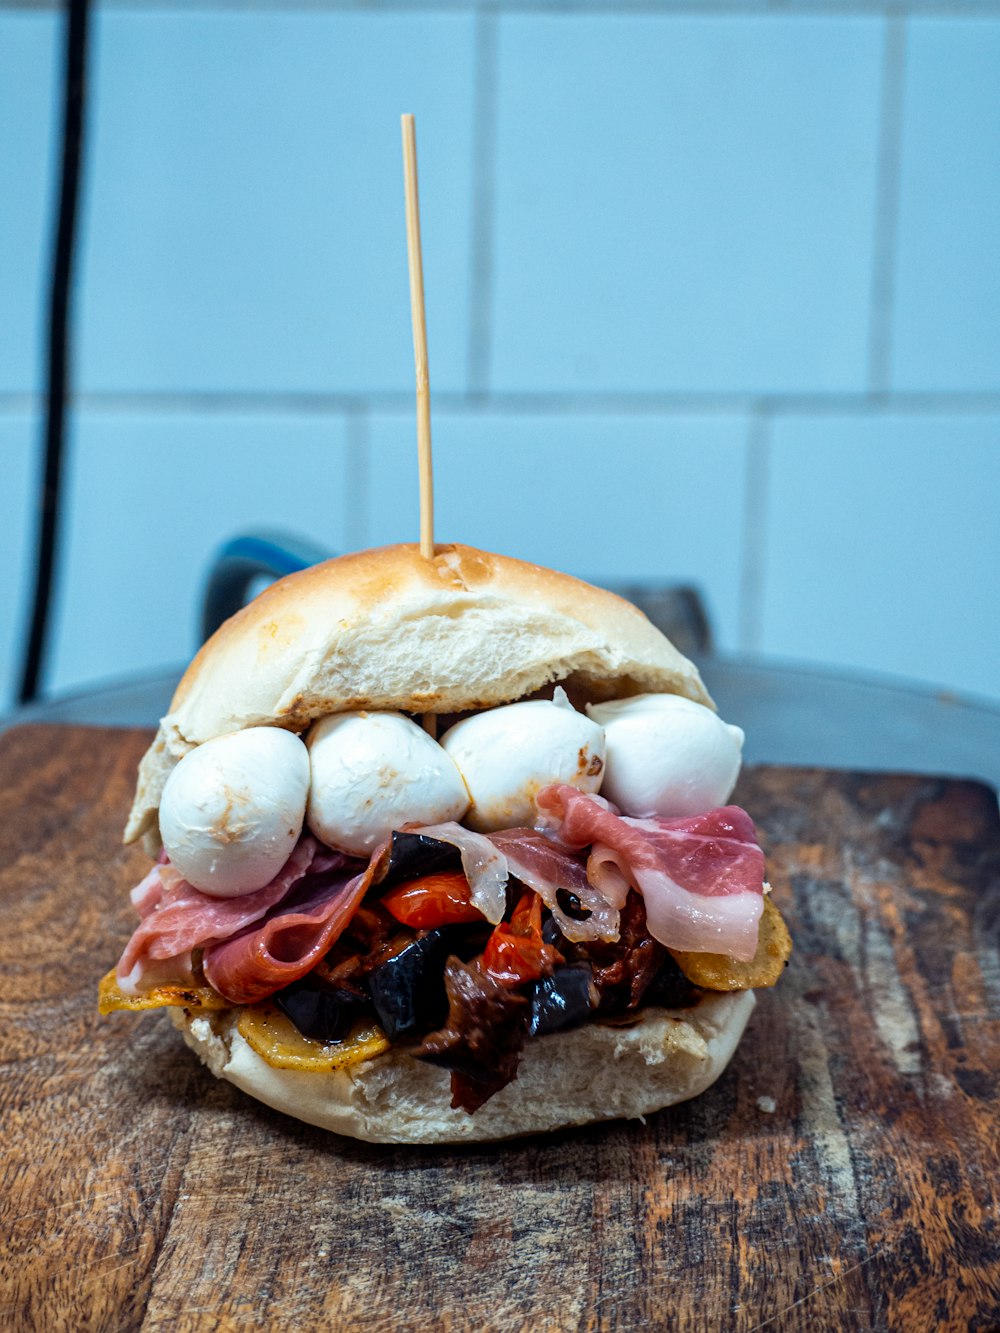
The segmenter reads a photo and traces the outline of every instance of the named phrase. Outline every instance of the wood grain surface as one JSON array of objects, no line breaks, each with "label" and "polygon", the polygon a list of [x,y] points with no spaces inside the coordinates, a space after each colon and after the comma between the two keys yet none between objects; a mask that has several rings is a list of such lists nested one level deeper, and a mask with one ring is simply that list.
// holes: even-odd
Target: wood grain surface
[{"label": "wood grain surface", "polygon": [[357,1144],[287,1120],[206,1074],[162,1015],[97,1017],[94,989],[132,928],[126,890],[146,869],[141,853],[118,845],[144,733],[41,727],[16,729],[0,737],[0,1328],[36,1330],[358,1329],[983,1330],[1000,1328],[1000,1101],[1000,835],[995,794],[972,782],[773,768],[745,773],[737,796],[759,822],[776,895],[796,937],[796,954],[777,990],[763,994],[745,1040],[722,1080],[700,1099],[642,1122],[614,1123],[486,1148],[386,1148]]}]

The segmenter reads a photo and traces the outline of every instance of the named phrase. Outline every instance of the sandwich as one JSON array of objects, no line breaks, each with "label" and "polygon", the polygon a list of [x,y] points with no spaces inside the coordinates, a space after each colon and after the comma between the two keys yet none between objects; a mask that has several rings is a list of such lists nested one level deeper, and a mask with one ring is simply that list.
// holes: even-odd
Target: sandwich
[{"label": "sandwich", "polygon": [[141,841],[153,865],[130,895],[140,922],[99,989],[102,1013],[164,1008],[211,1072],[278,1110],[336,1132],[376,1142],[484,1141],[618,1117],[640,1117],[705,1091],[730,1061],[754,1006],[754,988],[775,984],[792,946],[767,884],[751,816],[728,802],[739,771],[743,733],[719,718],[694,666],[631,603],[565,574],[459,545],[437,546],[433,560],[402,544],[343,556],[279,580],[217,630],[190,664],[141,766],[124,841]]}]

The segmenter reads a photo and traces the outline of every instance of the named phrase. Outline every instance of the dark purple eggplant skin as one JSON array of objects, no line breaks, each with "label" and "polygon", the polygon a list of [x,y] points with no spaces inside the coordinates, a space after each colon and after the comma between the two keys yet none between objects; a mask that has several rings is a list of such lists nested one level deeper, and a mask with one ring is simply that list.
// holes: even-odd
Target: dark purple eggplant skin
[{"label": "dark purple eggplant skin", "polygon": [[528,1036],[539,1036],[580,1026],[588,1020],[592,1010],[592,975],[590,967],[584,964],[556,968],[552,975],[535,982],[528,993],[531,1009],[528,1025]]},{"label": "dark purple eggplant skin", "polygon": [[468,960],[484,947],[490,928],[485,924],[448,926],[424,932],[368,975],[367,984],[378,1019],[390,1041],[406,1041],[437,1028],[445,1019],[448,1009],[444,980],[446,960],[453,955]]},{"label": "dark purple eggplant skin", "polygon": [[547,915],[542,927],[542,936],[544,941],[559,948],[565,943],[565,939],[555,919],[551,916]]},{"label": "dark purple eggplant skin", "polygon": [[343,1041],[361,1018],[376,1018],[392,1042],[405,1041],[437,1028],[448,1013],[443,971],[450,955],[467,961],[483,950],[491,928],[485,924],[449,926],[421,933],[362,981],[368,993],[349,988],[334,988],[312,973],[275,994],[274,1002],[304,1036],[323,1042]]},{"label": "dark purple eggplant skin", "polygon": [[447,1010],[443,978],[443,972],[449,947],[442,938],[443,930],[432,930],[415,939],[369,975],[367,983],[378,1020],[390,1041],[395,1042],[414,1037],[420,1032],[438,1026]]},{"label": "dark purple eggplant skin", "polygon": [[344,1040],[359,1020],[373,1011],[368,997],[349,990],[335,990],[312,983],[308,975],[303,981],[286,988],[273,996],[277,1005],[304,1036],[326,1043]]},{"label": "dark purple eggplant skin", "polygon": [[403,882],[446,871],[462,870],[460,851],[454,846],[422,834],[393,831],[388,863],[379,884],[379,889],[387,889]]}]

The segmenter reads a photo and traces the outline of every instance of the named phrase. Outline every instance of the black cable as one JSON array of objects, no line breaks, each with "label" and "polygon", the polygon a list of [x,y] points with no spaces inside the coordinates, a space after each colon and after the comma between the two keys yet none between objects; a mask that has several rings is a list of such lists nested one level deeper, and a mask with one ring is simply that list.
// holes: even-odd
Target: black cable
[{"label": "black cable", "polygon": [[20,700],[25,704],[36,697],[44,663],[57,541],[68,375],[68,330],[84,121],[86,60],[89,0],[67,0],[64,79],[64,107],[58,220],[52,256],[49,309],[44,460],[37,534],[36,571],[32,613],[21,679]]}]

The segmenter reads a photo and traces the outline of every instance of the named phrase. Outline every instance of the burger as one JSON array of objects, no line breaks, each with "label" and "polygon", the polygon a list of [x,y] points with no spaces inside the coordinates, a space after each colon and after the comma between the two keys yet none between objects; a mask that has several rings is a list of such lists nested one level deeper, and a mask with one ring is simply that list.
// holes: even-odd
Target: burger
[{"label": "burger", "polygon": [[754,1006],[754,988],[774,984],[787,961],[791,941],[765,881],[764,859],[749,814],[727,803],[739,772],[743,732],[720,720],[695,668],[631,603],[565,574],[459,545],[437,546],[432,560],[401,544],[344,556],[281,579],[222,626],[191,662],[143,760],[124,841],[141,840],[153,864],[130,896],[140,922],[100,987],[100,1011],[164,1009],[212,1073],[297,1119],[376,1143],[491,1140],[605,1119],[642,1116],[703,1092],[727,1066]]}]

